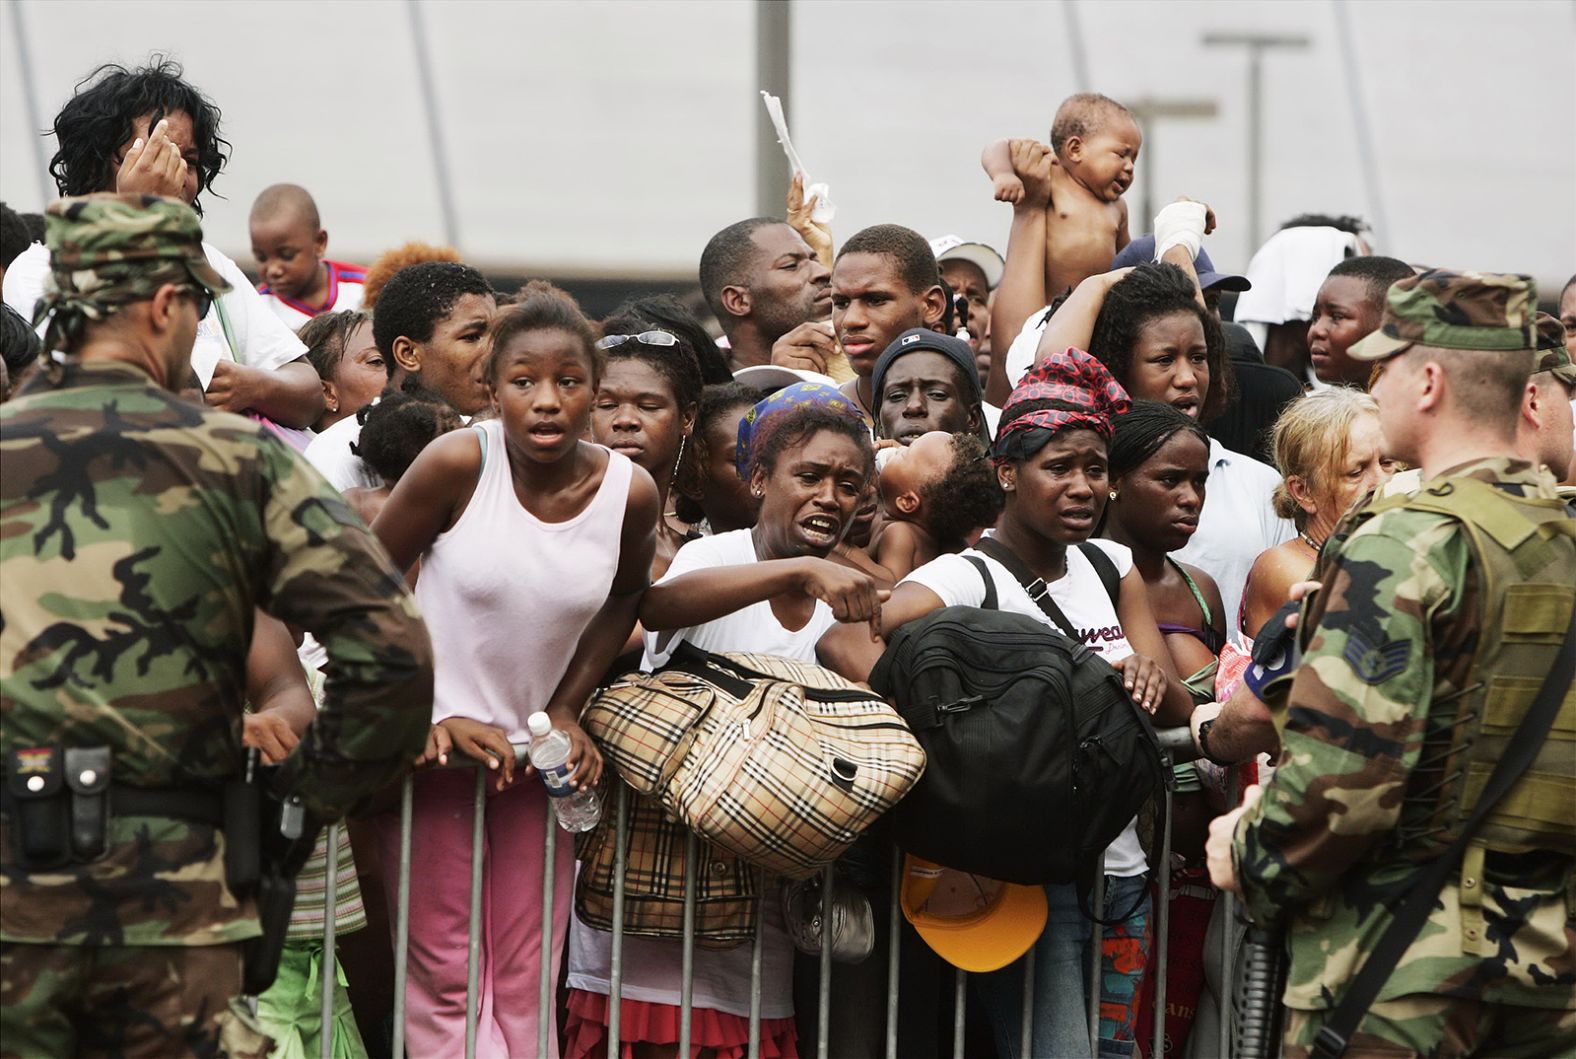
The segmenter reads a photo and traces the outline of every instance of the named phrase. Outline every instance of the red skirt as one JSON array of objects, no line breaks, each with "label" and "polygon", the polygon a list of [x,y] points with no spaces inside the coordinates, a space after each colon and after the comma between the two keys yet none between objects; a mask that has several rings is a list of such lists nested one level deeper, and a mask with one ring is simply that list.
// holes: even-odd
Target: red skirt
[{"label": "red skirt", "polygon": [[[610,1006],[608,995],[571,988],[568,993],[565,1059],[607,1059],[607,1025]],[[749,1022],[747,1018],[698,1006],[691,1009],[691,1059],[696,1059],[704,1048],[720,1059],[745,1059],[748,1053]],[[679,1039],[680,1007],[626,999],[621,1004],[620,1059],[633,1059],[632,1043],[676,1044]],[[796,1026],[794,1018],[762,1018],[760,1026],[762,1059],[798,1059]]]}]

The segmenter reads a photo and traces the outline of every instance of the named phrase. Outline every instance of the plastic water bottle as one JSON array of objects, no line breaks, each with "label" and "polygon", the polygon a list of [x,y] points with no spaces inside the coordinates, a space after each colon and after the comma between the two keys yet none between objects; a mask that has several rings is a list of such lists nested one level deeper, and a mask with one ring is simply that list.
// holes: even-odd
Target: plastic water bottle
[{"label": "plastic water bottle", "polygon": [[569,784],[575,768],[566,764],[572,745],[568,735],[553,728],[547,714],[539,712],[528,717],[527,729],[532,737],[528,750],[529,760],[540,776],[551,799],[559,825],[569,832],[585,832],[595,827],[600,817],[600,802],[594,789],[576,789]]}]

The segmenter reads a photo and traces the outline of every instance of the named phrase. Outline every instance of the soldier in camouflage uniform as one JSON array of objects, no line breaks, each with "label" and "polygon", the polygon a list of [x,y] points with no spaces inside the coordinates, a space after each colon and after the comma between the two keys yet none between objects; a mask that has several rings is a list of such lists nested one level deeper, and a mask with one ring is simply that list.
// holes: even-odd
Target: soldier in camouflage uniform
[{"label": "soldier in camouflage uniform", "polygon": [[[0,412],[0,744],[5,770],[0,836],[0,1049],[6,1054],[243,1055],[267,1046],[232,1000],[241,983],[241,942],[260,933],[255,904],[232,895],[224,875],[225,837],[212,808],[221,783],[240,773],[244,672],[255,606],[313,633],[330,654],[326,701],[320,716],[278,778],[315,812],[331,818],[397,775],[425,745],[431,689],[430,644],[404,583],[370,533],[314,470],[258,423],[180,399],[194,336],[209,300],[227,286],[204,258],[197,215],[176,200],[139,195],[97,195],[56,202],[47,213],[53,279],[40,313],[51,316],[47,344],[60,352]],[[38,801],[62,785],[79,793],[108,794],[109,818],[100,852],[76,835],[54,865],[33,864],[48,806],[94,806],[93,798]],[[69,755],[107,746],[109,767],[72,771]],[[180,815],[137,810],[170,796],[192,808]]]},{"label": "soldier in camouflage uniform", "polygon": [[[1279,767],[1261,794],[1211,827],[1211,869],[1218,884],[1237,890],[1257,923],[1285,923],[1289,953],[1285,1055],[1303,1057],[1392,919],[1391,910],[1425,865],[1454,840],[1496,758],[1519,724],[1563,639],[1576,599],[1576,524],[1547,472],[1513,456],[1517,415],[1533,363],[1535,290],[1526,276],[1431,271],[1391,287],[1381,329],[1351,349],[1350,356],[1384,362],[1373,389],[1392,454],[1421,466],[1424,487],[1415,495],[1378,500],[1348,517],[1327,544],[1317,576],[1323,585],[1302,614],[1303,660],[1283,701],[1270,704],[1283,746]],[[1355,1032],[1346,1055],[1495,1056],[1571,1055],[1576,1040],[1576,709],[1568,687],[1560,718],[1533,765],[1481,826],[1427,921]]]}]

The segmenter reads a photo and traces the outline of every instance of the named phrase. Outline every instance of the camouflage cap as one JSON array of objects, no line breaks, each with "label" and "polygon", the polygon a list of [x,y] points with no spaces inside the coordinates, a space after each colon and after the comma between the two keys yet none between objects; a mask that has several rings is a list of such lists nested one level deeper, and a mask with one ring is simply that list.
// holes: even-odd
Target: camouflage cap
[{"label": "camouflage cap", "polygon": [[1401,353],[1415,345],[1484,352],[1506,352],[1532,350],[1536,344],[1535,326],[1536,292],[1534,280],[1527,275],[1453,271],[1436,269],[1397,281],[1389,288],[1380,327],[1350,347],[1347,356],[1359,360],[1379,360]]},{"label": "camouflage cap", "polygon": [[147,194],[105,194],[59,199],[46,210],[46,243],[51,255],[51,269],[34,316],[34,324],[50,319],[46,340],[51,348],[59,348],[58,339],[72,337],[85,322],[105,319],[122,306],[146,300],[163,284],[196,285],[218,296],[232,287],[208,261],[203,249],[201,227],[195,211],[177,200]]},{"label": "camouflage cap", "polygon": [[1567,333],[1560,320],[1547,312],[1539,311],[1536,316],[1538,347],[1532,374],[1549,372],[1567,385],[1576,386],[1576,364],[1572,360],[1566,344]]}]

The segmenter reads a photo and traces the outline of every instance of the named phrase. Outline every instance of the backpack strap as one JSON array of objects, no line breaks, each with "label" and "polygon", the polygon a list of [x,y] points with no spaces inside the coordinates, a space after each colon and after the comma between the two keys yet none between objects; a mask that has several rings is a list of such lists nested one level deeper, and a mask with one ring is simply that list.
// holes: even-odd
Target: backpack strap
[{"label": "backpack strap", "polygon": [[1531,766],[1554,723],[1576,672],[1576,610],[1561,648],[1505,755],[1498,761],[1455,841],[1443,854],[1427,865],[1419,874],[1372,953],[1316,1037],[1311,1052],[1315,1059],[1337,1059],[1345,1053],[1351,1036],[1431,914],[1446,879],[1460,861],[1482,821]]},{"label": "backpack strap", "polygon": [[997,592],[993,577],[984,561],[978,557],[965,555],[964,558],[978,570],[983,581],[985,594],[980,609],[993,610],[999,609]]},{"label": "backpack strap", "polygon": [[1040,609],[1048,616],[1056,627],[1076,643],[1082,643],[1074,626],[1055,602],[1044,579],[1037,576],[1004,544],[992,537],[982,537],[976,546],[977,550],[997,561],[1010,572]]},{"label": "backpack strap", "polygon": [[1120,591],[1120,576],[1114,563],[1106,552],[1091,541],[1078,542],[1077,548],[1091,564],[1114,608],[1118,606]]}]

